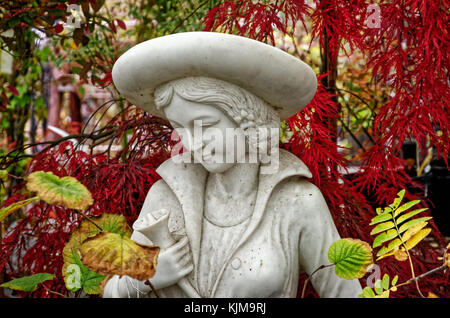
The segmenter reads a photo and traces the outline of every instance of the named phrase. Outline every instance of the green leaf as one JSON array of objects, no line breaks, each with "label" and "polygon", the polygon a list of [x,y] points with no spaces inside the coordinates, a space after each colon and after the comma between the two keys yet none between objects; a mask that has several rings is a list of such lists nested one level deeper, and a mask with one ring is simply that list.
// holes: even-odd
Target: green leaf
[{"label": "green leaf", "polygon": [[405,194],[405,190],[404,189],[400,191],[397,193],[397,197],[398,198],[394,199],[393,205],[392,203],[391,205],[394,210],[398,208],[399,205],[403,199]]},{"label": "green leaf", "polygon": [[7,216],[13,213],[23,207],[34,201],[41,199],[37,196],[25,200],[19,201],[1,209],[0,210],[0,222],[4,220]]},{"label": "green leaf", "polygon": [[378,279],[378,280],[375,281],[374,288],[375,292],[379,295],[381,295],[383,292],[382,281]]},{"label": "green leaf", "polygon": [[385,222],[378,225],[372,230],[370,234],[372,235],[377,234],[381,232],[382,232],[386,231],[395,227],[395,224],[391,221],[387,221],[389,222]]},{"label": "green leaf", "polygon": [[349,238],[345,238],[335,242],[331,245],[328,251],[328,258],[331,263],[335,264],[335,269],[336,275],[346,279],[362,278],[366,272],[368,267],[373,263],[372,250],[369,244],[363,241]]},{"label": "green leaf", "polygon": [[386,213],[377,216],[372,219],[370,225],[373,225],[382,222],[387,221],[392,219],[392,215],[390,213]]},{"label": "green leaf", "polygon": [[402,242],[399,238],[397,238],[389,243],[387,247],[384,247],[379,250],[377,254],[377,256],[381,256],[394,250],[400,246]]},{"label": "green leaf", "polygon": [[412,200],[414,201],[410,201],[404,204],[397,209],[396,209],[394,213],[394,217],[395,217],[401,213],[409,209],[415,205],[416,205],[421,202],[419,201],[421,200]]},{"label": "green leaf", "polygon": [[52,280],[56,277],[54,275],[47,273],[39,273],[37,274],[20,278],[1,284],[0,287],[23,291],[28,292],[34,291],[37,289],[37,285],[46,281]]},{"label": "green leaf", "polygon": [[364,298],[375,298],[376,295],[375,294],[373,290],[369,287],[365,287],[363,290],[363,294]]},{"label": "green leaf", "polygon": [[399,229],[399,233],[402,233],[415,225],[419,223],[427,221],[433,218],[431,217],[421,217],[423,218],[418,218],[407,222],[402,225]]},{"label": "green leaf", "polygon": [[384,274],[382,281],[382,285],[383,289],[388,290],[389,288],[389,276],[388,274]]},{"label": "green leaf", "polygon": [[398,234],[396,230],[395,229],[391,229],[386,232],[382,233],[375,238],[373,244],[373,246],[374,248],[380,246],[385,242],[390,240],[398,236]]},{"label": "green leaf", "polygon": [[40,198],[49,204],[60,205],[70,209],[83,210],[92,205],[93,201],[92,196],[88,189],[76,179],[68,176],[60,178],[51,172],[37,171],[28,176],[27,188],[29,191],[36,192]]},{"label": "green leaf", "polygon": [[394,278],[393,277],[391,284],[393,288],[395,286],[397,282],[399,277],[397,276],[399,275],[395,275]]},{"label": "green leaf", "polygon": [[400,224],[406,220],[426,210],[428,210],[428,208],[420,208],[422,209],[417,209],[401,216],[396,220],[397,224]]}]

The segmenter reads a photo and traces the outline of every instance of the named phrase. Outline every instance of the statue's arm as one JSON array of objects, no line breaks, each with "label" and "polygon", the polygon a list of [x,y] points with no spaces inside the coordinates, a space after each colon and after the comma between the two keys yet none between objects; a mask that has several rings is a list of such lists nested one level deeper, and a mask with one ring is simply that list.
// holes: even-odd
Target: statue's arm
[{"label": "statue's arm", "polygon": [[[309,275],[322,265],[326,265],[330,264],[327,256],[330,245],[341,238],[337,230],[325,200],[319,189],[314,185],[303,179],[299,183],[301,195],[298,200],[300,210],[299,215],[300,228],[299,245],[299,259],[302,269]],[[318,271],[312,276],[311,281],[317,293],[324,298],[347,297],[355,297],[362,292],[360,283],[357,279],[353,280],[347,280],[339,277],[335,274],[334,267],[329,267]]]}]

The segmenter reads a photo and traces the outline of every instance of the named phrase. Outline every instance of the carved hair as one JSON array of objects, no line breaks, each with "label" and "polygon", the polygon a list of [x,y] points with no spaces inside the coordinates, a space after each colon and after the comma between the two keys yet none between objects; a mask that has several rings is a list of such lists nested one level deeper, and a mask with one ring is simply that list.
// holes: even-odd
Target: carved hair
[{"label": "carved hair", "polygon": [[166,83],[157,88],[155,92],[155,103],[158,109],[162,109],[170,104],[174,93],[177,93],[179,96],[188,101],[206,104],[218,107],[233,119],[244,130],[251,127],[256,127],[279,128],[280,119],[279,116],[273,108],[265,101],[244,89],[238,86],[218,79],[206,77],[187,77]]}]

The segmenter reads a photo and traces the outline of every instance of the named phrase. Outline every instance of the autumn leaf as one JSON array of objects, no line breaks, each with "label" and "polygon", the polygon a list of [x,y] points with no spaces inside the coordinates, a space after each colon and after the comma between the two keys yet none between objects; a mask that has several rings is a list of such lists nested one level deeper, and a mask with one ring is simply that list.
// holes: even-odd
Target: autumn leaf
[{"label": "autumn leaf", "polygon": [[362,278],[366,272],[368,267],[373,263],[372,250],[369,244],[363,241],[357,239],[345,238],[333,243],[330,247],[328,253],[328,258],[331,263],[335,264],[335,269],[336,275],[346,279]]},{"label": "autumn leaf", "polygon": [[154,275],[156,269],[157,259],[159,251],[159,247],[147,246],[139,245],[126,236],[114,233],[103,231],[95,236],[87,239],[81,246],[79,250],[83,264],[92,270],[103,275],[126,275],[139,280],[146,280],[150,278]]},{"label": "autumn leaf", "polygon": [[12,85],[8,85],[7,88],[13,95],[18,96],[20,95],[18,90],[13,86]]},{"label": "autumn leaf", "polygon": [[94,236],[100,232],[100,229],[92,223],[95,222],[98,226],[107,231],[131,237],[131,230],[127,224],[125,217],[122,215],[105,213],[100,216],[91,218],[91,222],[88,220],[83,220],[78,228],[74,230],[70,239],[65,246],[63,250],[63,256],[64,264],[62,270],[63,277],[68,290],[75,291],[82,289],[88,294],[101,294],[101,285],[106,277],[91,270],[82,263],[78,250],[84,241],[88,238]]},{"label": "autumn leaf", "polygon": [[34,201],[36,201],[40,199],[38,196],[16,202],[8,206],[1,209],[0,210],[0,222],[4,220],[7,216],[13,213],[23,207]]},{"label": "autumn leaf", "polygon": [[93,204],[93,199],[91,194],[88,189],[75,178],[68,176],[60,178],[51,172],[37,171],[28,176],[27,188],[29,191],[36,192],[42,201],[43,200],[49,204],[60,205],[70,209],[83,210]]}]

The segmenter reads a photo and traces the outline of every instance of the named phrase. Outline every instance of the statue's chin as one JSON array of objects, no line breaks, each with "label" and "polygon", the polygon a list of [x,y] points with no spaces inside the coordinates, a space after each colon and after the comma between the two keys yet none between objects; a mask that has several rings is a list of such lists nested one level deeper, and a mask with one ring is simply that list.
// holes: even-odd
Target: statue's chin
[{"label": "statue's chin", "polygon": [[235,165],[235,163],[213,163],[201,162],[201,164],[205,169],[206,170],[211,173],[223,173]]}]

